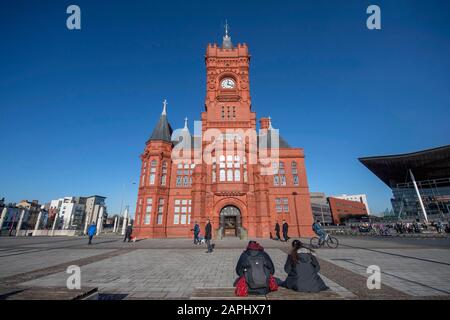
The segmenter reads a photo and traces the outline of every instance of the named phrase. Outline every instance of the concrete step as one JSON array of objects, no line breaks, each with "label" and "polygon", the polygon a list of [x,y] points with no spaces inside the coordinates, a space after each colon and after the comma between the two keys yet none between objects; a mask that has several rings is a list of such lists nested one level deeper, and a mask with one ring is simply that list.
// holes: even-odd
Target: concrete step
[{"label": "concrete step", "polygon": [[330,290],[323,291],[318,293],[312,293],[298,292],[280,287],[278,291],[272,292],[266,295],[250,295],[246,297],[237,297],[234,292],[235,288],[229,287],[223,287],[219,288],[195,288],[190,297],[191,300],[337,300],[342,300],[343,298],[336,293]]},{"label": "concrete step", "polygon": [[71,290],[64,287],[31,287],[16,286],[12,287],[0,287],[0,300],[98,300],[98,288],[91,287],[89,288],[77,289]]}]

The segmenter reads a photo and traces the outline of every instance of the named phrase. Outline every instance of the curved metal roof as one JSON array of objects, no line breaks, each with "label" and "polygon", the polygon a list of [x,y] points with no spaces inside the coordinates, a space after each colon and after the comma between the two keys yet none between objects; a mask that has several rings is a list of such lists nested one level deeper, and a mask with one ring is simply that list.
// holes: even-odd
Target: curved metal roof
[{"label": "curved metal roof", "polygon": [[410,169],[413,173],[416,181],[446,178],[450,177],[450,145],[410,153],[393,155],[367,157],[359,158],[358,160],[390,187],[395,187],[396,184],[403,183],[407,180],[410,180],[408,175]]}]

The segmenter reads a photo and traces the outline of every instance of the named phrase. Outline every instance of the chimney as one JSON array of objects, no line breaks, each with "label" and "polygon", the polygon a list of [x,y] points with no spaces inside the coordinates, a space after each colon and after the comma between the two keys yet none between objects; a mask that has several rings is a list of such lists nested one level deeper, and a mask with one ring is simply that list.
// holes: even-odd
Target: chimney
[{"label": "chimney", "polygon": [[265,117],[264,118],[260,118],[259,123],[260,121],[260,128],[261,130],[268,129],[270,124],[270,119]]}]

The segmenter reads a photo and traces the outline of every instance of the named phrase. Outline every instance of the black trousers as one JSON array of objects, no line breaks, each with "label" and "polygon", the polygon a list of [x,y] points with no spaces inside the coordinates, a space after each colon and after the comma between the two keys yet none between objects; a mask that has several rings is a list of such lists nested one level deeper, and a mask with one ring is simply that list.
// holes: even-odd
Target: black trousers
[{"label": "black trousers", "polygon": [[93,235],[91,235],[89,236],[89,240],[88,244],[91,244],[93,237]]},{"label": "black trousers", "polygon": [[286,241],[289,239],[288,234],[283,232],[283,236],[285,242]]},{"label": "black trousers", "polygon": [[211,240],[209,239],[207,239],[206,242],[208,250],[208,252],[212,252],[213,250],[213,248],[211,244]]}]

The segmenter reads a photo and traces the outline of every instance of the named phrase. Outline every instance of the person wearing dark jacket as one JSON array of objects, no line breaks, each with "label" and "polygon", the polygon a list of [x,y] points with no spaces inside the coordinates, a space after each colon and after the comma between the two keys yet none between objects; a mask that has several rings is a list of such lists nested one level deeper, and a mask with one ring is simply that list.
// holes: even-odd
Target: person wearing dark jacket
[{"label": "person wearing dark jacket", "polygon": [[200,242],[199,240],[200,226],[198,224],[196,220],[194,223],[194,228],[190,231],[193,231],[194,235],[194,244],[198,244]]},{"label": "person wearing dark jacket", "polygon": [[205,228],[205,240],[208,248],[207,253],[212,253],[213,251],[213,246],[211,245],[212,233],[212,227],[210,221],[210,219],[208,219]]},{"label": "person wearing dark jacket", "polygon": [[123,242],[126,242],[127,239],[129,243],[131,240],[132,230],[133,232],[131,224],[128,224],[128,225],[125,232],[125,236]]},{"label": "person wearing dark jacket", "polygon": [[282,228],[284,241],[287,242],[289,240],[288,231],[288,227],[289,227],[287,222],[284,220],[283,219],[283,224]]},{"label": "person wearing dark jacket", "polygon": [[292,243],[293,248],[291,253],[288,256],[284,269],[288,275],[285,281],[279,283],[279,285],[300,292],[318,292],[329,289],[319,275],[320,266],[316,258],[313,254],[313,250],[305,247],[300,240],[294,240]]},{"label": "person wearing dark jacket", "polygon": [[249,241],[247,248],[241,255],[235,268],[238,278],[234,284],[235,287],[239,279],[243,276],[245,277],[248,288],[248,293],[262,295],[266,294],[270,292],[269,283],[269,277],[275,273],[275,268],[270,256],[266,253],[261,245],[255,241]]},{"label": "person wearing dark jacket", "polygon": [[280,226],[277,220],[275,227],[276,239],[277,240],[281,240],[280,231]]}]

